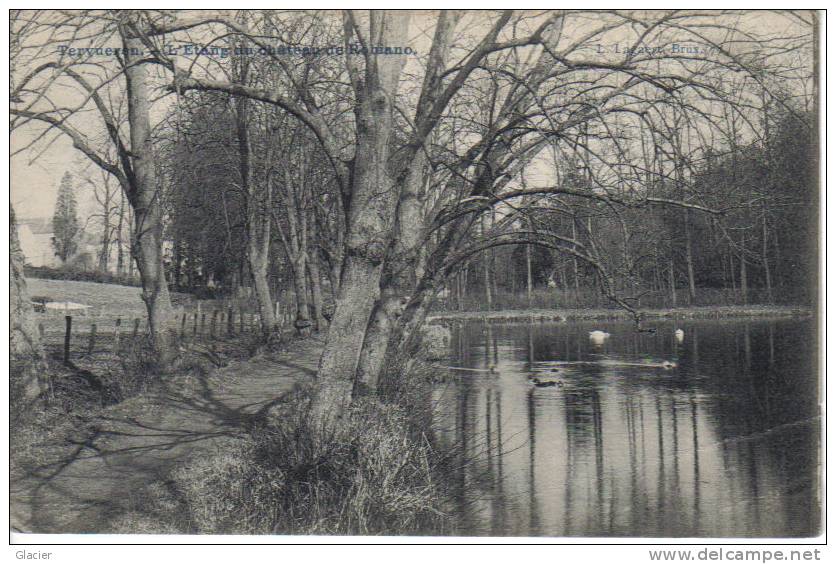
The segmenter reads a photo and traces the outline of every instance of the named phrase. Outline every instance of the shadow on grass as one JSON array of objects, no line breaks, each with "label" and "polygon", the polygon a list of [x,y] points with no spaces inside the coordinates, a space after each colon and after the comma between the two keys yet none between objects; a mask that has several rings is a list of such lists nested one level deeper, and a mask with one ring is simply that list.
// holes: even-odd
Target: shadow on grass
[{"label": "shadow on grass", "polygon": [[[90,533],[107,531],[112,520],[132,507],[149,484],[165,482],[173,467],[197,452],[220,448],[225,440],[240,438],[261,422],[273,406],[279,403],[289,390],[290,382],[314,371],[300,364],[288,361],[268,374],[244,374],[245,381],[231,391],[219,391],[218,375],[200,367],[193,369],[186,385],[163,381],[153,391],[91,417],[67,436],[53,439],[50,461],[27,468],[28,474],[11,484],[13,524],[19,530],[41,533]],[[240,370],[245,373],[248,369],[245,362]],[[251,402],[252,397],[266,398]]]}]

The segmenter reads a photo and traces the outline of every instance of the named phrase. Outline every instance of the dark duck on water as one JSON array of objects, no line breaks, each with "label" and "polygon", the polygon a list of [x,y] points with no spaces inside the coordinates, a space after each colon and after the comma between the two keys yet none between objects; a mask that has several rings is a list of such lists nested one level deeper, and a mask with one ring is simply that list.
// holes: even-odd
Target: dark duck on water
[{"label": "dark duck on water", "polygon": [[532,378],[531,383],[536,387],[550,387],[563,386],[562,382],[554,381],[542,381],[538,378]]}]

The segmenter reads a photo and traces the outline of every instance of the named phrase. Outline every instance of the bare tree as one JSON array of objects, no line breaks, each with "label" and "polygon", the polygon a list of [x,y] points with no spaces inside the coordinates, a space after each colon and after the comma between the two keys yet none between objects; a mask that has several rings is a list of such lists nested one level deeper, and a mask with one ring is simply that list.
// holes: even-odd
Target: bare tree
[{"label": "bare tree", "polygon": [[121,188],[115,183],[113,177],[105,171],[97,168],[91,174],[99,178],[81,175],[86,183],[90,188],[97,206],[96,210],[88,216],[85,229],[89,227],[90,223],[98,224],[101,233],[100,238],[100,247],[98,259],[98,270],[102,272],[108,272],[110,267],[110,258],[115,245],[117,249],[117,266],[119,266],[118,256],[120,252],[121,238],[120,230],[122,226],[120,222],[120,213],[124,215],[124,209],[120,210],[119,201]]},{"label": "bare tree", "polygon": [[[14,25],[27,29],[32,67],[22,79],[16,83],[12,95],[12,131],[36,121],[47,126],[35,141],[55,131],[68,136],[76,149],[82,152],[91,162],[117,179],[133,211],[131,247],[142,281],[142,296],[147,308],[149,333],[161,364],[168,364],[174,352],[173,337],[170,325],[172,310],[163,264],[161,195],[158,191],[151,134],[150,107],[146,62],[141,55],[144,48],[135,32],[139,16],[131,12],[104,13],[20,12]],[[113,38],[119,40],[122,47],[114,52],[120,65],[91,75],[98,83],[91,82],[89,68],[100,70],[104,66],[88,59],[68,61],[55,57],[55,46],[79,36],[105,43]],[[113,111],[109,98],[114,81],[123,81],[128,110],[127,124],[120,123]],[[100,124],[98,131],[85,131],[79,115],[90,103]],[[104,148],[99,148],[92,138],[96,133],[104,133],[107,141]],[[45,44],[39,39],[45,36],[50,38]],[[113,161],[108,158],[108,153],[115,154]]]}]

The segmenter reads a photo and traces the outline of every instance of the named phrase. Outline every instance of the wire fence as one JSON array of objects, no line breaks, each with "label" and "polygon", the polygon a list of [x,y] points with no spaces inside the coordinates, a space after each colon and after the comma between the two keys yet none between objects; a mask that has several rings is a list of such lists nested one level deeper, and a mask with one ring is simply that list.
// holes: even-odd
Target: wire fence
[{"label": "wire fence", "polygon": [[[106,356],[120,356],[133,350],[147,338],[149,332],[147,316],[141,311],[127,311],[122,314],[110,312],[60,311],[36,312],[41,342],[52,357],[62,359],[65,363],[100,358]],[[205,344],[237,338],[243,335],[258,335],[261,331],[261,319],[253,306],[247,307],[214,303],[204,305],[199,302],[197,306],[176,308],[172,327],[182,343],[198,342]],[[294,316],[291,309],[277,302],[274,313],[279,332],[283,332],[293,326]]]}]

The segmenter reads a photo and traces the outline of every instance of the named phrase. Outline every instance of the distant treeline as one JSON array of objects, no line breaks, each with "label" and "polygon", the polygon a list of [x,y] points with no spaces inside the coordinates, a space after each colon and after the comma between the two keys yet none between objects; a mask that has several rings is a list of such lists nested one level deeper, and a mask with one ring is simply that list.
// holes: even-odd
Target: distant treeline
[{"label": "distant treeline", "polygon": [[[783,114],[772,118],[769,139],[708,156],[699,163],[682,162],[694,168],[687,182],[650,181],[649,195],[699,202],[719,212],[715,214],[673,207],[642,207],[611,212],[600,203],[573,203],[574,217],[554,214],[549,209],[533,206],[529,219],[535,229],[539,226],[598,243],[612,272],[618,273],[619,291],[638,307],[661,307],[771,303],[811,304],[817,292],[818,184],[815,141],[796,114]],[[222,105],[195,109],[190,126],[204,145],[198,160],[185,140],[176,144],[183,173],[200,182],[182,180],[176,197],[172,197],[167,232],[173,246],[164,259],[171,289],[207,299],[227,295],[251,283],[245,258],[246,201],[224,192],[225,175],[234,169],[234,158],[220,150],[234,144],[228,128],[210,127],[230,117]],[[520,244],[497,247],[474,256],[452,277],[435,308],[449,310],[599,307],[613,306],[602,291],[596,268],[570,255],[541,246]],[[319,300],[331,302],[330,288],[337,275],[330,257],[337,243],[332,226],[338,221],[329,209],[310,200],[297,208],[277,206],[272,220],[280,226],[268,265],[271,294],[280,295],[291,289],[308,293],[307,302],[313,304],[311,268],[319,273]],[[26,266],[27,277],[84,281],[139,286],[138,277],[82,269]],[[305,179],[289,182],[287,202],[294,203],[294,185]],[[321,163],[311,158],[312,177]],[[306,222],[307,238],[299,229]],[[301,276],[296,268],[301,257]]]},{"label": "distant treeline", "polygon": [[[639,307],[665,307],[689,305],[728,305],[754,303],[812,304],[818,292],[818,185],[816,141],[802,122],[813,117],[802,113],[771,116],[766,140],[717,154],[709,154],[698,164],[683,161],[682,167],[694,167],[687,181],[668,180],[649,184],[650,196],[696,202],[716,210],[716,214],[674,207],[650,206],[613,212],[602,204],[574,206],[574,218],[534,209],[530,219],[533,229],[544,227],[586,241],[596,240],[611,271],[618,273],[619,293]],[[534,307],[607,307],[608,301],[600,289],[600,279],[595,268],[581,260],[539,245],[500,246],[472,259],[456,276],[440,308],[447,309],[477,310]]]},{"label": "distant treeline", "polygon": [[[684,154],[672,156],[675,171],[648,176],[646,196],[695,203],[695,208],[641,205],[614,210],[598,200],[560,200],[571,213],[555,213],[553,199],[543,205],[531,204],[526,220],[518,221],[519,228],[562,233],[600,251],[598,259],[612,274],[619,294],[638,307],[658,307],[760,303],[809,304],[816,298],[818,185],[815,142],[805,121],[814,119],[811,113],[775,111],[765,119],[765,138],[691,160]],[[171,288],[208,297],[229,294],[251,283],[246,257],[248,209],[246,196],[228,189],[237,175],[233,116],[221,97],[206,95],[207,104],[189,109],[178,140],[172,141],[173,181],[179,186],[170,199],[168,235],[173,244],[165,262]],[[532,244],[500,245],[472,256],[450,279],[436,308],[477,310],[525,307],[605,307],[609,304],[596,266],[566,253]],[[301,133],[291,132],[296,159],[304,155],[306,176],[287,178],[273,204],[274,241],[266,267],[273,295],[292,289],[305,295],[306,304],[331,302],[331,288],[338,279],[339,219],[326,191],[309,190],[327,177],[324,159]],[[584,187],[584,171],[581,166],[567,175],[567,181]],[[501,221],[500,211],[482,218],[484,230]]]}]

